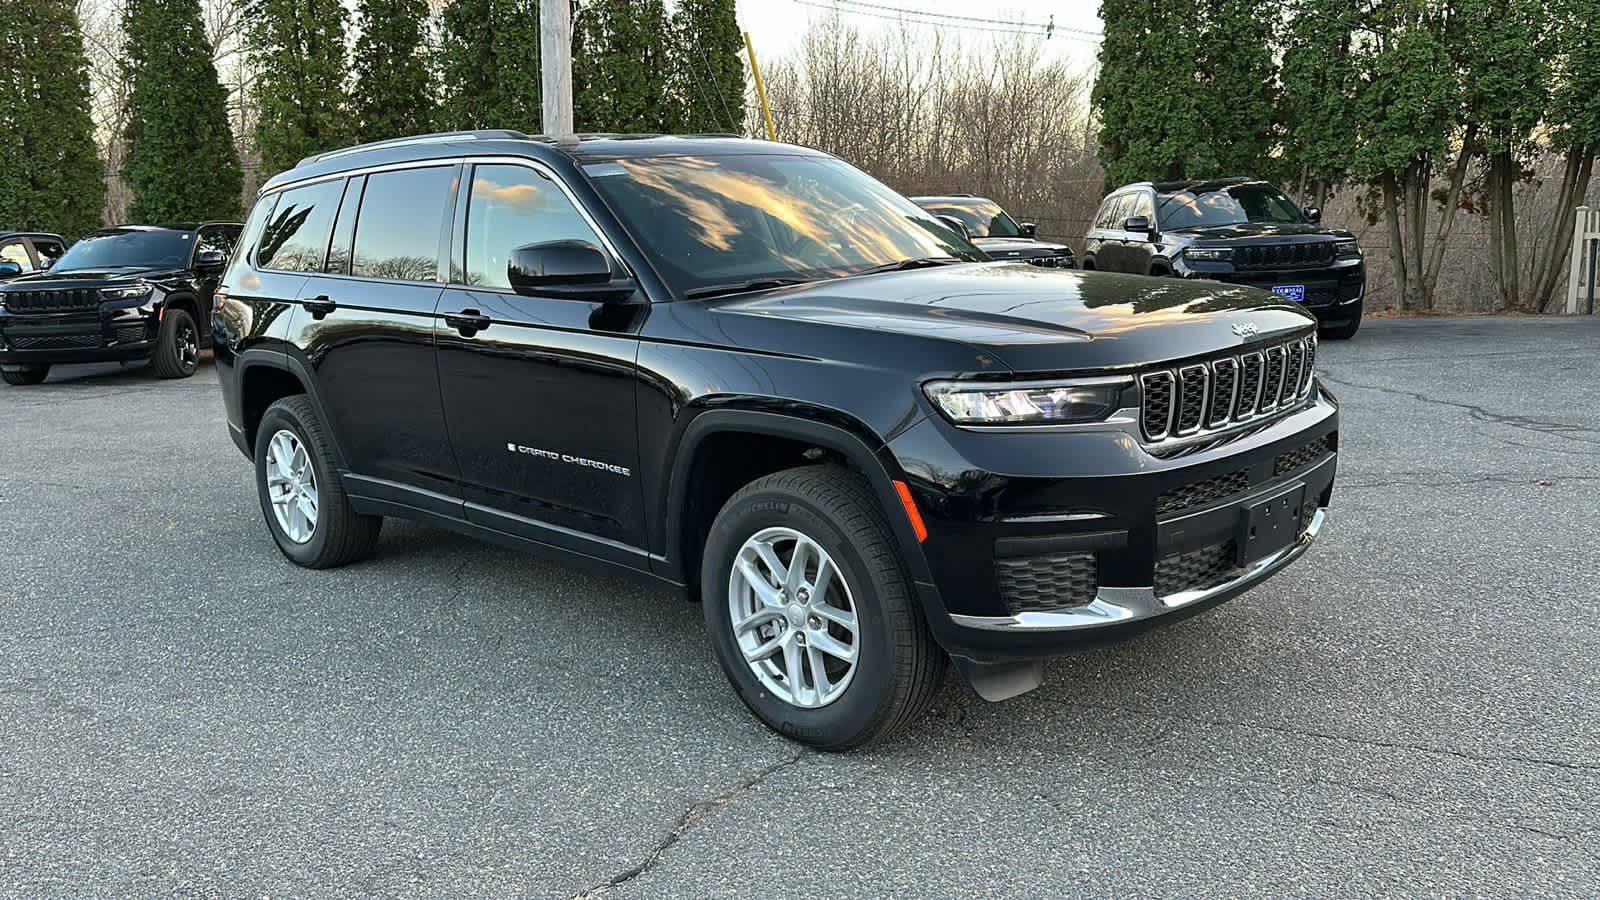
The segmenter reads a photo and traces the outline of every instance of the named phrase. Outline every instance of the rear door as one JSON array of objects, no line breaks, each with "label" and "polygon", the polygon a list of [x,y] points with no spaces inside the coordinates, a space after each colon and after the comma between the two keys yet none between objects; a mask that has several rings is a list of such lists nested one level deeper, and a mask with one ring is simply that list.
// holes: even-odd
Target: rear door
[{"label": "rear door", "polygon": [[458,166],[447,164],[378,171],[331,183],[324,199],[339,211],[319,269],[300,289],[289,338],[314,374],[325,415],[351,472],[352,492],[411,505],[444,515],[460,515],[457,473],[446,435],[438,382],[433,335],[434,316],[442,288],[443,263]]},{"label": "rear door", "polygon": [[[544,167],[509,161],[477,164],[458,197],[457,238],[459,269],[441,300],[437,326],[440,385],[452,444],[460,467],[467,519],[496,529],[611,560],[638,565],[643,563],[642,491],[639,485],[635,406],[637,331],[648,308],[519,294],[510,288],[506,268],[511,249],[531,243],[576,239],[601,248],[621,265],[561,183]],[[457,327],[476,318],[479,327]]]}]

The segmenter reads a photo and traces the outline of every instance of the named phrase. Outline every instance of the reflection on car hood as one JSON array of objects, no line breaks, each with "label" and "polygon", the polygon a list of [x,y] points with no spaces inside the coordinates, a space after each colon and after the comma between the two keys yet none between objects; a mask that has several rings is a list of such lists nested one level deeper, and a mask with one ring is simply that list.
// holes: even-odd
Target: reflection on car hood
[{"label": "reflection on car hood", "polygon": [[1205,354],[1309,328],[1316,320],[1294,304],[1260,289],[1214,282],[1041,268],[1021,263],[992,262],[864,276],[786,288],[717,304],[717,313],[794,319],[835,326],[900,333],[963,343],[987,353],[1019,372],[1120,368]]},{"label": "reflection on car hood", "polygon": [[1258,237],[1311,237],[1332,240],[1350,236],[1349,232],[1317,225],[1297,223],[1266,223],[1246,222],[1170,231],[1166,233],[1178,235],[1186,235],[1211,240],[1221,240]]},{"label": "reflection on car hood", "polygon": [[974,238],[973,243],[997,259],[1068,255],[1072,254],[1071,248],[1064,244],[1019,237],[1002,237],[998,238]]},{"label": "reflection on car hood", "polygon": [[155,267],[133,267],[129,266],[95,270],[58,271],[52,270],[31,274],[5,283],[4,288],[16,290],[44,290],[62,288],[79,288],[144,280],[161,279],[185,274],[186,270],[169,266]]}]

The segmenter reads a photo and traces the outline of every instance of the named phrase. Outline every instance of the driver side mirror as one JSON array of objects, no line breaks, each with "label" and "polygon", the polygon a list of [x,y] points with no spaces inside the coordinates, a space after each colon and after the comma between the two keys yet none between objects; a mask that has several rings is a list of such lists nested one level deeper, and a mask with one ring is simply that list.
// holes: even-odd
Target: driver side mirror
[{"label": "driver side mirror", "polygon": [[953,216],[947,215],[938,215],[939,221],[947,227],[959,234],[963,239],[971,240],[970,232],[963,222],[959,219]]},{"label": "driver side mirror", "polygon": [[225,266],[226,256],[222,251],[214,249],[203,249],[198,253],[195,264],[195,268],[197,272],[208,274],[218,272]]},{"label": "driver side mirror", "polygon": [[629,277],[615,278],[606,254],[592,244],[578,240],[558,240],[520,246],[511,252],[507,265],[508,282],[518,294],[595,302],[616,302],[630,299],[637,291],[637,284]]},{"label": "driver side mirror", "polygon": [[1313,224],[1320,224],[1322,218],[1320,209],[1316,207],[1304,207],[1303,213],[1308,223]]},{"label": "driver side mirror", "polygon": [[17,277],[23,274],[23,270],[20,264],[14,261],[6,260],[0,262],[0,278],[12,278]]},{"label": "driver side mirror", "polygon": [[1020,223],[1020,228],[1022,235],[1031,238],[1037,236],[1037,227],[1036,223],[1028,222]]},{"label": "driver side mirror", "polygon": [[1140,215],[1128,217],[1124,223],[1124,231],[1143,235],[1147,237],[1151,235],[1153,231],[1152,225],[1149,217]]}]

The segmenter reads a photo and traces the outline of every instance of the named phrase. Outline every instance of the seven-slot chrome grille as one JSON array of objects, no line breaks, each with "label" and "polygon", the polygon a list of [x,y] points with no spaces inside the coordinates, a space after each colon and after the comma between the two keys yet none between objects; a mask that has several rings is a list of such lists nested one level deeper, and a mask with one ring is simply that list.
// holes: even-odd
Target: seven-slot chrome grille
[{"label": "seven-slot chrome grille", "polygon": [[1140,377],[1142,399],[1141,424],[1146,440],[1157,441],[1213,433],[1287,409],[1302,400],[1311,390],[1316,352],[1315,333],[1289,341],[1273,344],[1238,355],[1226,355],[1173,368],[1144,372]]}]

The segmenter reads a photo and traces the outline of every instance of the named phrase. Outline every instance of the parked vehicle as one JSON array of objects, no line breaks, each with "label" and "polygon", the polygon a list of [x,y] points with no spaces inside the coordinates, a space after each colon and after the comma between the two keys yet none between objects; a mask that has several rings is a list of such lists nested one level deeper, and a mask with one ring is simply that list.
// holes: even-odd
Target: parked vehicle
[{"label": "parked vehicle", "polygon": [[39,232],[20,232],[0,230],[0,283],[50,268],[66,249],[65,243],[59,235]]},{"label": "parked vehicle", "polygon": [[1268,183],[1247,178],[1130,184],[1105,197],[1085,241],[1084,268],[1145,275],[1208,279],[1268,289],[1303,306],[1318,318],[1323,336],[1335,339],[1352,338],[1360,326],[1365,282],[1364,258],[1355,236],[1346,230],[1321,227],[1319,209],[1298,207],[1282,191]]},{"label": "parked vehicle", "polygon": [[994,259],[1021,260],[1044,267],[1074,268],[1076,264],[1071,246],[1041,240],[1036,237],[1037,228],[1034,223],[1018,223],[995,201],[967,194],[910,198],[919,206],[950,224],[959,223],[967,237]]},{"label": "parked vehicle", "polygon": [[1316,322],[1297,305],[1262,291],[995,263],[927,212],[840,160],[814,150],[728,137],[587,137],[560,141],[490,130],[383,142],[311,157],[266,183],[219,291],[212,332],[229,433],[254,466],[260,507],[275,545],[296,565],[324,569],[372,555],[384,516],[406,517],[673,587],[700,601],[713,650],[739,696],[765,723],[800,742],[833,749],[862,745],[913,721],[937,692],[948,655],[981,697],[1002,700],[1039,684],[1042,658],[1184,617],[1245,591],[1303,554],[1322,525],[1336,466],[1338,408],[1314,376]]},{"label": "parked vehicle", "polygon": [[0,287],[0,371],[9,385],[33,385],[43,382],[53,364],[150,359],[155,376],[165,378],[187,377],[195,372],[210,318],[212,294],[242,228],[237,222],[175,225],[128,225],[95,231],[79,239],[49,270],[18,278]]}]

